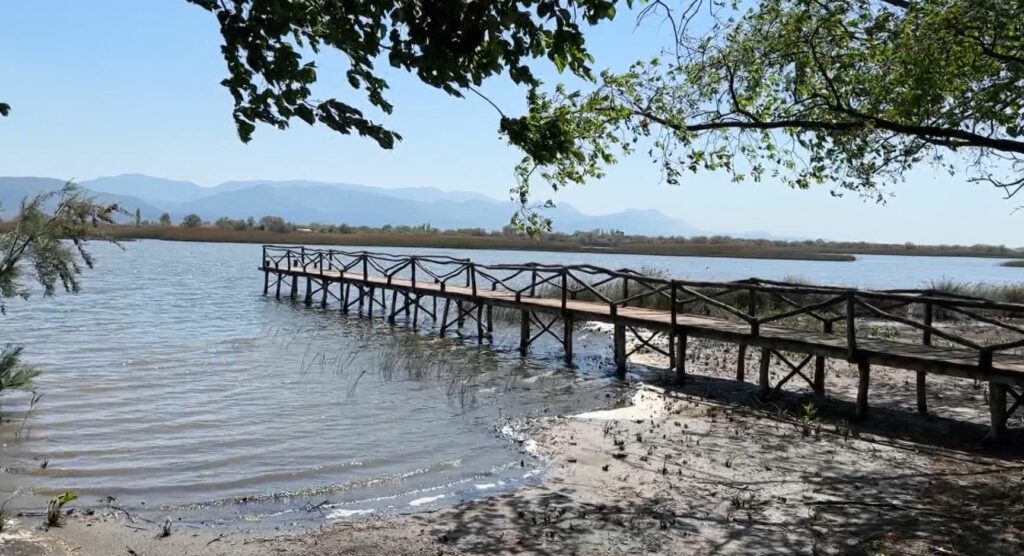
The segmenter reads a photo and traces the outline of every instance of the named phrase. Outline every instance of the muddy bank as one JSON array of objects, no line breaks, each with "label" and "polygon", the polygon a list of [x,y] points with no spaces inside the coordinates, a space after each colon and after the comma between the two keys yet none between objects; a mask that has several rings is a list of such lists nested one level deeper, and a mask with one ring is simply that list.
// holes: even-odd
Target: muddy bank
[{"label": "muddy bank", "polygon": [[[39,517],[27,517],[4,533],[3,554],[519,554],[764,554],[771,553],[812,554],[1011,554],[1024,552],[1024,467],[1019,434],[1009,447],[992,447],[983,442],[987,418],[983,384],[930,376],[931,417],[916,416],[912,373],[880,368],[872,385],[872,417],[863,423],[850,420],[857,373],[844,362],[832,362],[828,369],[828,400],[808,406],[810,389],[793,382],[773,403],[757,402],[752,384],[733,381],[735,352],[712,343],[694,342],[690,350],[688,383],[677,391],[639,384],[628,406],[576,415],[534,420],[521,432],[531,442],[523,443],[549,463],[543,482],[509,494],[434,511],[389,517],[356,517],[308,531],[232,532],[172,525],[170,536],[159,537],[160,524],[132,520],[116,510],[69,516],[62,527],[43,532],[34,529]],[[633,361],[661,365],[657,355],[641,354]]]}]

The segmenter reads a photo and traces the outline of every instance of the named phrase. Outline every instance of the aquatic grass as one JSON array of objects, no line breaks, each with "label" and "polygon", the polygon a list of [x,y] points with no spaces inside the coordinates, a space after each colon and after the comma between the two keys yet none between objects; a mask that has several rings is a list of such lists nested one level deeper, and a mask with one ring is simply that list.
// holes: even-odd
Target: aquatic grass
[{"label": "aquatic grass", "polygon": [[44,518],[44,525],[47,527],[56,527],[60,526],[62,515],[62,510],[64,505],[77,499],[77,495],[70,490],[52,498],[48,503]]}]

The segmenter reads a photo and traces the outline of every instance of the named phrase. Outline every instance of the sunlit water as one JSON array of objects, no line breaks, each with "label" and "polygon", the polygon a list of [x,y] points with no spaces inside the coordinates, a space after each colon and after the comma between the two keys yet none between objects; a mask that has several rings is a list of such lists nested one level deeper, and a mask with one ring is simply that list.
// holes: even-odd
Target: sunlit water
[{"label": "sunlit water", "polygon": [[[42,398],[26,418],[29,396],[13,395],[2,399],[0,496],[21,489],[12,506],[39,509],[52,494],[74,489],[88,505],[110,497],[130,511],[238,523],[275,523],[417,509],[510,489],[535,478],[543,466],[501,431],[510,421],[526,416],[581,411],[615,401],[622,388],[612,377],[609,342],[597,332],[578,335],[576,370],[563,368],[560,348],[541,341],[527,360],[518,357],[516,332],[499,326],[493,346],[477,347],[475,340],[441,339],[428,328],[417,333],[382,321],[263,297],[259,245],[127,242],[124,251],[102,244],[94,245],[99,267],[85,274],[81,294],[11,302],[0,324],[3,340],[25,345],[25,361],[45,372],[37,381]],[[1024,278],[1024,269],[1004,268],[994,259],[863,256],[856,262],[776,261],[582,254],[442,250],[417,250],[472,258],[481,262],[591,263],[613,268],[651,266],[694,279],[781,278],[795,275],[815,282],[883,288],[915,286],[939,278],[1006,283]]]}]

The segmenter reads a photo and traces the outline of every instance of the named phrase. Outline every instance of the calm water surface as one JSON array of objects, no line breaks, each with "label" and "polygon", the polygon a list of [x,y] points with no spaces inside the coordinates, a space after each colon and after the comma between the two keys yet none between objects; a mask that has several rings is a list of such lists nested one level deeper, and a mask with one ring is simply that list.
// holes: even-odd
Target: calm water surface
[{"label": "calm water surface", "polygon": [[[25,344],[25,361],[45,372],[37,381],[42,399],[23,422],[29,398],[18,394],[3,399],[4,422],[0,426],[0,496],[21,489],[14,506],[38,508],[53,493],[73,488],[86,504],[114,496],[118,505],[144,512],[179,513],[230,522],[301,521],[427,507],[513,488],[537,475],[541,466],[499,431],[511,418],[575,411],[614,402],[622,388],[613,378],[607,338],[582,332],[575,370],[562,368],[560,348],[541,342],[527,361],[518,358],[516,332],[499,328],[493,348],[406,329],[328,309],[262,298],[259,245],[207,244],[143,241],[126,243],[124,251],[102,244],[93,245],[99,267],[83,276],[83,293],[11,303],[0,325],[3,340]],[[881,288],[910,287],[941,278],[1007,283],[1024,279],[1024,269],[1004,268],[995,259],[863,256],[853,263],[418,249],[488,262],[590,263],[613,268],[651,266],[668,269],[674,276],[717,280],[798,277],[815,282]]]}]

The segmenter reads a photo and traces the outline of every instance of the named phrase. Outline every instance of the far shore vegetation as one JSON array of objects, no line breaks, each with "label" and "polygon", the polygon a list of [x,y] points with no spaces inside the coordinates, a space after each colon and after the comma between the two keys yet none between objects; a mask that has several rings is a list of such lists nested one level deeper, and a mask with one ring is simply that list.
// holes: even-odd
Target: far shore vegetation
[{"label": "far shore vegetation", "polygon": [[1016,259],[1002,262],[1002,266],[1007,267],[1017,267],[1024,268],[1024,259]]},{"label": "far shore vegetation", "polygon": [[[571,233],[549,232],[538,238],[523,233],[511,226],[493,231],[478,228],[441,230],[428,225],[371,227],[340,224],[296,224],[275,216],[242,219],[220,218],[213,222],[206,222],[196,215],[187,215],[176,223],[165,212],[156,223],[138,219],[134,223],[107,227],[104,232],[117,239],[153,239],[178,241],[370,246],[382,247],[523,250],[625,254],[834,261],[854,261],[857,254],[920,256],[952,256],[1006,258],[1023,257],[1024,249],[992,245],[920,245],[909,243],[835,242],[818,239],[796,241],[738,238],[725,236],[663,237],[629,235],[617,230],[594,230]],[[1003,263],[1009,266],[1024,265],[1023,259]]]}]

